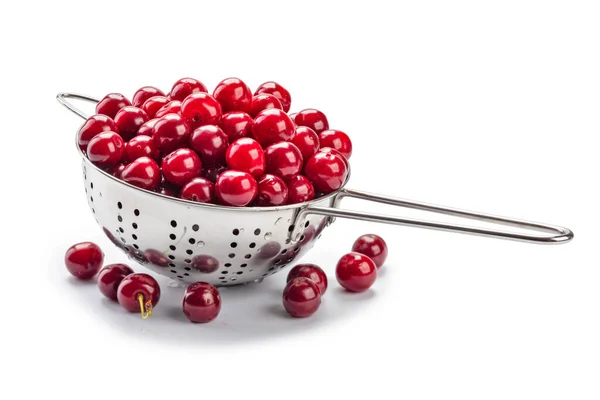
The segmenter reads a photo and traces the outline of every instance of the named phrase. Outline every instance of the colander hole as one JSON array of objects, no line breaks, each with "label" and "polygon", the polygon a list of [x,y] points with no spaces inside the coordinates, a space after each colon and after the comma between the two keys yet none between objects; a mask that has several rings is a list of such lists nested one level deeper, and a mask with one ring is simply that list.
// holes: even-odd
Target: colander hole
[{"label": "colander hole", "polygon": [[292,232],[294,230],[295,226],[295,225],[292,224],[288,229],[289,232]]},{"label": "colander hole", "polygon": [[186,253],[189,255],[192,255],[193,253],[193,251],[189,249],[187,251],[186,249]]},{"label": "colander hole", "polygon": [[170,250],[175,251],[176,250],[176,246],[172,245],[169,246]]},{"label": "colander hole", "polygon": [[294,248],[294,252],[297,253],[299,252],[299,247],[295,247],[297,248]]},{"label": "colander hole", "polygon": [[234,236],[240,235],[238,234],[240,233],[239,229],[234,229],[232,232]]},{"label": "colander hole", "polygon": [[85,193],[87,193],[87,188],[85,188]]},{"label": "colander hole", "polygon": [[239,271],[235,274],[240,275],[244,274],[243,273],[243,271]]},{"label": "colander hole", "polygon": [[177,273],[176,270],[170,270],[170,272],[176,274]]},{"label": "colander hole", "polygon": [[173,268],[175,268],[176,267],[174,263],[169,263],[168,265]]},{"label": "colander hole", "polygon": [[124,233],[124,229],[121,227],[119,227],[119,232]]},{"label": "colander hole", "polygon": [[138,239],[137,235],[133,234],[132,233],[132,237],[135,241],[136,240]]},{"label": "colander hole", "polygon": [[134,215],[137,216],[139,216],[140,215],[140,211],[137,209],[134,210]]},{"label": "colander hole", "polygon": [[184,276],[190,276],[189,273],[184,273]]},{"label": "colander hole", "polygon": [[138,227],[137,223],[133,222],[135,223],[132,223],[132,227],[135,229],[139,228]]},{"label": "colander hole", "polygon": [[273,271],[275,268],[276,267],[273,267],[269,268],[269,271]]},{"label": "colander hole", "polygon": [[192,263],[191,262],[191,260],[189,259],[185,259],[184,262],[188,264]]},{"label": "colander hole", "polygon": [[171,255],[168,255],[168,258],[172,260],[175,260],[175,256]]},{"label": "colander hole", "polygon": [[227,256],[230,258],[234,258],[235,256],[235,254],[233,253],[231,253]]},{"label": "colander hole", "polygon": [[122,237],[120,238],[123,243],[127,243],[126,242],[125,238]]},{"label": "colander hole", "polygon": [[303,241],[305,237],[305,235],[301,235],[300,240],[301,241]]},{"label": "colander hole", "polygon": [[177,275],[177,278],[182,279],[183,279],[183,276],[179,275]]},{"label": "colander hole", "polygon": [[188,267],[183,268],[187,271],[191,271],[191,269],[192,268]]},{"label": "colander hole", "polygon": [[317,237],[317,239],[320,239],[322,235],[323,234],[319,234]]},{"label": "colander hole", "polygon": [[236,277],[233,277],[229,280],[234,281],[238,280],[237,279]]},{"label": "colander hole", "polygon": [[176,235],[174,234],[170,234],[169,236],[171,240],[176,240]]},{"label": "colander hole", "polygon": [[199,226],[196,224],[195,223],[192,227],[193,231],[197,231],[199,230]]},{"label": "colander hole", "polygon": [[217,279],[222,280],[227,279],[224,277],[222,276]]},{"label": "colander hole", "polygon": [[118,209],[122,209],[122,204],[123,203],[119,202],[117,204]]},{"label": "colander hole", "polygon": [[255,248],[256,247],[256,243],[253,242],[249,244],[250,249],[251,248]]},{"label": "colander hole", "polygon": [[287,264],[281,264],[283,265],[279,266],[279,269],[283,269]]},{"label": "colander hole", "polygon": [[90,182],[90,186],[92,190],[94,187],[93,182]]},{"label": "colander hole", "polygon": [[93,196],[90,196],[90,197],[91,202],[95,201],[93,200]]},{"label": "colander hole", "polygon": [[92,208],[92,211],[95,215],[95,210],[96,209]]},{"label": "colander hole", "polygon": [[172,227],[175,227],[173,228],[177,227],[177,222],[174,220],[173,219],[170,223]]},{"label": "colander hole", "polygon": [[249,259],[253,256],[251,254],[247,254],[243,257],[246,259]]},{"label": "colander hole", "polygon": [[137,250],[139,250],[139,246],[137,244],[133,244],[133,247]]},{"label": "colander hole", "polygon": [[248,264],[244,263],[239,266],[242,268],[244,268],[248,266],[246,265]]},{"label": "colander hole", "polygon": [[237,247],[237,243],[235,242],[233,242],[229,245],[233,248],[236,248]]},{"label": "colander hole", "polygon": [[227,267],[231,267],[232,264],[230,263],[225,263],[224,266]]},{"label": "colander hole", "polygon": [[227,272],[229,271],[223,270],[225,271],[221,271],[221,274],[225,274],[224,275],[229,273]]},{"label": "colander hole", "polygon": [[100,191],[99,195],[102,199],[103,196],[102,191],[101,193]]},{"label": "colander hole", "polygon": [[293,261],[293,257],[289,257],[287,260],[287,262],[289,262]]},{"label": "colander hole", "polygon": [[194,238],[190,238],[189,241],[189,243],[193,245],[194,243],[195,245],[195,239]]},{"label": "colander hole", "polygon": [[123,220],[122,216],[120,215],[118,215],[117,220],[120,222],[124,221]]},{"label": "colander hole", "polygon": [[274,265],[276,265],[280,263],[282,261],[279,259],[277,259],[274,261]]},{"label": "colander hole", "polygon": [[309,226],[310,225],[310,221],[306,221],[305,226],[305,228]]},{"label": "colander hole", "polygon": [[287,253],[287,249],[283,249],[281,252],[282,255]]},{"label": "colander hole", "polygon": [[259,234],[260,236],[261,230],[258,228],[254,230],[254,235],[258,236]]}]

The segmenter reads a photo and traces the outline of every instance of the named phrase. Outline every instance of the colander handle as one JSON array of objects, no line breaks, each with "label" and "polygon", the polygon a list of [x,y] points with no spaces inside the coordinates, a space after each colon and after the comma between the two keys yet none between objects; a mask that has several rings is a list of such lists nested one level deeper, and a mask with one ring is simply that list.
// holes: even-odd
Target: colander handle
[{"label": "colander handle", "polygon": [[[334,198],[333,207],[323,207],[309,206],[300,210],[296,218],[295,226],[290,238],[293,242],[297,242],[302,234],[304,223],[306,216],[312,214],[332,217],[331,221],[336,217],[398,225],[410,226],[436,230],[455,232],[480,236],[492,237],[539,244],[559,244],[566,243],[572,240],[574,236],[572,231],[563,227],[480,213],[413,201],[348,189],[344,189]],[[349,210],[339,209],[341,200],[347,197],[380,203],[458,217],[542,232],[549,233],[549,235],[530,234],[491,229],[406,218]]]},{"label": "colander handle", "polygon": [[64,93],[59,93],[56,97],[58,102],[71,111],[83,119],[87,119],[88,115],[83,112],[73,105],[66,99],[75,99],[93,103],[98,103],[99,101],[98,99],[88,96],[78,94],[70,93],[66,93],[62,92]]}]

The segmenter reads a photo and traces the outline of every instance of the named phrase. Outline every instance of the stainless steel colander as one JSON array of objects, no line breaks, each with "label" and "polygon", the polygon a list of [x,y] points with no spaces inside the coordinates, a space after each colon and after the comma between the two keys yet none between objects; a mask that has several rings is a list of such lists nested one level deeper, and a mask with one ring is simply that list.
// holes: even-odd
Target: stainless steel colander
[{"label": "stainless steel colander", "polygon": [[[449,231],[543,244],[557,244],[569,242],[574,234],[567,228],[478,213],[394,198],[343,188],[328,195],[309,202],[278,207],[248,207],[240,208],[198,203],[165,196],[133,186],[117,179],[91,163],[75,143],[82,158],[82,172],[89,206],[96,220],[112,242],[141,264],[158,273],[186,283],[204,281],[221,286],[259,281],[299,259],[311,249],[322,233],[337,217]],[[531,233],[521,233],[433,222],[340,209],[341,200],[347,196],[364,200],[522,228],[547,233],[543,235]],[[92,102],[99,102],[91,97],[68,93],[59,93],[57,100],[74,113],[85,119],[86,115],[66,100],[70,98]]]}]

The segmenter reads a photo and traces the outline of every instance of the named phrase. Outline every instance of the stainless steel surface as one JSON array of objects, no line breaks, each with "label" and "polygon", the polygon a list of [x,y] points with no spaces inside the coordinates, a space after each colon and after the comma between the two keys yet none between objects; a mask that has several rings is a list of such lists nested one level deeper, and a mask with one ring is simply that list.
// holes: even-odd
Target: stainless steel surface
[{"label": "stainless steel surface", "polygon": [[[187,283],[205,281],[218,285],[232,285],[260,280],[275,273],[303,256],[321,236],[321,232],[338,217],[440,230],[544,244],[566,243],[573,238],[573,233],[566,228],[444,207],[341,188],[336,192],[310,202],[279,207],[249,207],[239,208],[197,203],[165,196],[133,186],[119,180],[93,165],[77,145],[82,161],[84,183],[89,206],[96,220],[110,239],[131,257],[152,270]],[[543,235],[464,226],[340,209],[341,200],[347,196],[364,200],[521,228],[548,233]],[[82,118],[88,117],[66,100],[70,98],[93,102],[98,100],[87,96],[60,92],[57,98],[60,103]]]}]

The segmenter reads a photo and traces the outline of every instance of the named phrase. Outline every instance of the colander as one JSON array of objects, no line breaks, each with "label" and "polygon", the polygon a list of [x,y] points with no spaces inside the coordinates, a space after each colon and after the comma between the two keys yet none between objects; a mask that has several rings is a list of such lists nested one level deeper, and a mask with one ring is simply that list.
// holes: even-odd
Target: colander
[{"label": "colander", "polygon": [[[541,244],[557,244],[569,242],[574,234],[567,228],[445,207],[342,188],[335,192],[309,202],[276,207],[228,207],[193,202],[166,196],[139,188],[119,180],[92,164],[78,146],[76,138],[76,147],[82,159],[82,172],[88,204],[95,219],[109,239],[132,258],[149,269],[184,283],[203,281],[219,286],[241,284],[262,280],[298,260],[310,250],[321,236],[322,232],[338,218],[344,218],[448,231]],[[436,222],[341,209],[341,201],[347,197],[510,226],[546,233],[523,233]],[[66,99],[74,99],[98,103],[96,98],[70,93],[59,93],[56,98],[60,103],[85,120],[86,115]]]}]

